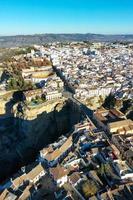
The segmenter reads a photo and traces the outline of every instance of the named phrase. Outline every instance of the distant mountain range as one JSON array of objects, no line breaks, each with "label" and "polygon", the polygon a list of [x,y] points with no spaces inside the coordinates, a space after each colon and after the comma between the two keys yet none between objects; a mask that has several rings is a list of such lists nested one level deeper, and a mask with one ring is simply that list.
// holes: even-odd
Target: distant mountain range
[{"label": "distant mountain range", "polygon": [[67,41],[79,41],[104,42],[123,41],[133,42],[133,34],[131,35],[111,35],[93,34],[88,33],[86,34],[43,34],[29,35],[25,35],[7,36],[0,36],[0,48],[3,47],[11,47],[24,46],[36,44],[41,44],[49,42],[53,42],[58,41],[62,42]]}]

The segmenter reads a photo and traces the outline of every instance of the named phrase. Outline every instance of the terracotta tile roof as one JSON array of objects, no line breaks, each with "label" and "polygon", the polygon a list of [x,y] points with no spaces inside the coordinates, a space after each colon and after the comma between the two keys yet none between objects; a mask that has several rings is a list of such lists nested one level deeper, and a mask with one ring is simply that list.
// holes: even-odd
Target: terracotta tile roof
[{"label": "terracotta tile roof", "polygon": [[124,116],[124,114],[120,111],[116,109],[112,108],[114,109],[110,109],[110,113],[111,112],[118,117]]},{"label": "terracotta tile roof", "polygon": [[108,119],[102,115],[102,114],[97,112],[96,114],[95,112],[95,116],[99,119],[98,120],[102,121],[106,121]]},{"label": "terracotta tile roof", "polygon": [[5,200],[7,195],[8,195],[9,192],[6,188],[0,195],[0,200]]},{"label": "terracotta tile roof", "polygon": [[27,200],[30,196],[31,195],[30,190],[32,187],[32,185],[28,185],[24,190],[22,194],[18,199],[19,200]]},{"label": "terracotta tile roof", "polygon": [[39,164],[34,168],[27,174],[27,178],[30,180],[32,180],[38,176],[43,170],[44,172],[44,169],[41,164]]},{"label": "terracotta tile roof", "polygon": [[97,108],[97,112],[99,113],[108,112],[108,110],[101,106],[98,110]]},{"label": "terracotta tile roof", "polygon": [[24,174],[20,176],[13,180],[12,179],[13,188],[17,188],[21,185],[22,185],[24,181],[25,181],[27,177],[26,174]]},{"label": "terracotta tile roof", "polygon": [[40,152],[45,155],[45,154],[50,153],[54,152],[53,151],[53,150],[52,146],[47,147],[49,148],[43,148]]},{"label": "terracotta tile roof", "polygon": [[57,167],[53,168],[50,169],[50,172],[53,176],[55,181],[56,180],[57,180],[67,175],[68,175],[68,170],[63,167],[62,168],[59,164]]},{"label": "terracotta tile roof", "polygon": [[49,161],[51,161],[57,159],[59,156],[60,158],[61,153],[59,149],[57,149],[51,153],[49,153],[44,157]]},{"label": "terracotta tile roof", "polygon": [[59,150],[63,153],[64,152],[71,146],[72,146],[73,142],[72,144],[72,136],[70,136],[66,141],[60,148]]},{"label": "terracotta tile roof", "polygon": [[17,198],[17,196],[11,192],[9,192],[6,188],[0,195],[0,200],[16,200]]},{"label": "terracotta tile roof", "polygon": [[70,136],[62,146],[58,149],[57,149],[51,153],[49,153],[44,157],[49,161],[51,161],[56,159],[62,155],[68,148],[72,146],[73,142],[72,144],[72,136]]},{"label": "terracotta tile roof", "polygon": [[74,172],[73,174],[69,176],[69,180],[71,184],[75,184],[80,180],[81,176],[79,172]]}]

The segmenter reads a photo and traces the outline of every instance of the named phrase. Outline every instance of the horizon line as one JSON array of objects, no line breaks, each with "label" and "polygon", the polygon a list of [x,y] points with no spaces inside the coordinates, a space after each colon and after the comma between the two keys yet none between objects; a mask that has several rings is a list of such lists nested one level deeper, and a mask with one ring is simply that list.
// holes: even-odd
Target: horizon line
[{"label": "horizon line", "polygon": [[89,32],[83,33],[77,32],[63,33],[58,32],[60,33],[54,33],[50,32],[52,33],[31,33],[27,34],[29,33],[15,34],[11,34],[7,35],[9,34],[2,35],[4,34],[1,35],[0,33],[0,37],[6,37],[21,36],[28,36],[43,35],[51,35],[49,34],[54,35],[61,35],[62,34],[67,35],[71,34],[72,35],[77,34],[84,35],[88,34],[93,35],[98,35],[111,36],[115,35],[116,36],[129,35],[133,35],[133,33],[93,33]]}]

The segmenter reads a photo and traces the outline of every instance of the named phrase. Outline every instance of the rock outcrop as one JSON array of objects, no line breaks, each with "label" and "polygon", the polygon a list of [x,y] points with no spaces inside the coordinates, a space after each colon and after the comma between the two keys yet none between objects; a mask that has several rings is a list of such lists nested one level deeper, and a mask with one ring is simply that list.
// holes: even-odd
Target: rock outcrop
[{"label": "rock outcrop", "polygon": [[[78,106],[68,99],[61,99],[61,100],[48,103],[44,103],[44,104],[33,107],[27,107],[24,103],[15,104],[14,109],[13,128],[13,132],[6,133],[6,146],[1,146],[4,150],[0,155],[0,174],[1,180],[5,178],[10,175],[14,172],[20,167],[27,164],[35,159],[40,149],[41,149],[50,143],[54,142],[60,135],[65,134],[71,130],[74,124],[80,121],[82,115],[80,110]],[[18,105],[23,107],[18,110]],[[4,138],[4,133],[3,136]]]}]

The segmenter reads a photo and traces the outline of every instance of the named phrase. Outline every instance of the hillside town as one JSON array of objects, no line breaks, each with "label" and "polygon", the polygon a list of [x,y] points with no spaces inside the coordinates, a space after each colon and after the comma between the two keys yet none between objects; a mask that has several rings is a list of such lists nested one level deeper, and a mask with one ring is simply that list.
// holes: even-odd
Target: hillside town
[{"label": "hillside town", "polygon": [[[23,167],[13,176],[6,182],[1,185],[1,190],[4,189],[0,195],[0,199],[66,199],[106,199],[127,199],[125,198],[132,199],[133,195],[133,151],[132,147],[133,131],[133,122],[124,118],[123,115],[120,121],[112,122],[107,125],[108,132],[106,132],[99,127],[101,126],[96,127],[91,120],[87,119],[75,125],[73,132],[69,133],[67,137],[62,135],[59,139],[41,150],[36,160],[33,164]],[[111,134],[112,139],[108,138],[107,134]],[[103,112],[97,111],[102,115]],[[99,125],[101,122],[99,119]]]},{"label": "hillside town", "polygon": [[[23,54],[13,56],[10,60],[0,63],[0,120],[5,120],[13,116],[15,108],[18,114],[14,117],[24,120],[23,117],[25,110],[33,115],[32,109],[45,106],[63,99],[70,99],[77,107],[83,115],[79,121],[73,125],[67,133],[63,132],[59,138],[40,149],[33,162],[20,167],[20,169],[5,180],[0,183],[0,200],[25,200],[29,199],[38,200],[55,200],[118,200],[133,199],[133,44],[109,43],[95,43],[79,42],[61,43],[58,42],[40,46],[35,44],[28,52],[23,48]],[[4,136],[6,127],[1,122],[0,131]],[[2,142],[8,146],[4,138]]]}]

